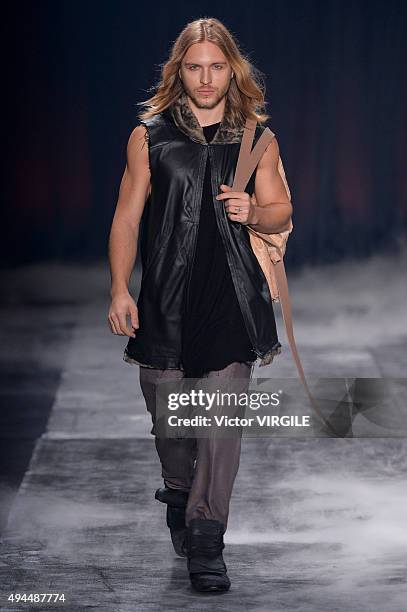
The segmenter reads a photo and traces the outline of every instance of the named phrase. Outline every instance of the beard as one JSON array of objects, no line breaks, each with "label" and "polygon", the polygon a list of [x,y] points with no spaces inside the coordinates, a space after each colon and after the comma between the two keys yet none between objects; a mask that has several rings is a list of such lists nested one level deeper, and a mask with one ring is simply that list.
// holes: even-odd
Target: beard
[{"label": "beard", "polygon": [[185,86],[184,83],[184,88],[186,93],[192,100],[196,107],[204,109],[211,109],[217,106],[222,99],[227,95],[229,84],[227,84],[222,90],[217,90],[209,97],[200,96],[196,91]]}]

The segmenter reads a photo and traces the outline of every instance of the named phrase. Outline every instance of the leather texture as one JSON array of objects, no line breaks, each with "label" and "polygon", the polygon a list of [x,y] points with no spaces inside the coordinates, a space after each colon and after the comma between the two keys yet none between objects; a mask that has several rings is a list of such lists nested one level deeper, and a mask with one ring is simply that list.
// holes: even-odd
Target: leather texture
[{"label": "leather texture", "polygon": [[[188,105],[184,94],[168,109],[142,122],[147,129],[151,178],[151,191],[144,208],[140,229],[140,250],[143,269],[140,292],[137,304],[139,313],[139,327],[134,338],[129,339],[123,358],[126,362],[163,369],[182,369],[181,353],[183,309],[188,290],[196,243],[206,159],[210,160],[212,187],[216,219],[225,250],[235,290],[250,340],[261,366],[271,363],[275,355],[281,352],[274,316],[272,300],[267,280],[252,249],[247,227],[228,218],[222,201],[215,200],[222,183],[232,186],[245,125],[236,128],[229,124],[226,113],[213,140],[207,144],[201,127]],[[256,124],[254,143],[259,139],[265,128]],[[255,189],[253,172],[246,189],[251,193]]]},{"label": "leather texture", "polygon": [[196,518],[191,520],[187,528],[188,569],[190,573],[210,572],[219,573],[226,573],[227,568],[223,558],[222,552],[225,546],[223,539],[225,528],[223,524],[216,520]]},{"label": "leather texture", "polygon": [[177,490],[165,487],[156,490],[155,494],[155,498],[161,502],[167,504],[166,519],[167,526],[170,530],[171,538],[174,549],[177,555],[181,557],[187,557],[186,544],[186,532],[185,515],[189,492],[185,491]]}]

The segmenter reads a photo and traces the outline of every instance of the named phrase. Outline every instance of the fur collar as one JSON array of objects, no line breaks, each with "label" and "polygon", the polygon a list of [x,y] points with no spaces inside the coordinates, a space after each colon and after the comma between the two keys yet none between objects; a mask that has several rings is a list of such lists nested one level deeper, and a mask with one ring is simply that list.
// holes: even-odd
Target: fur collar
[{"label": "fur collar", "polygon": [[[203,130],[198,121],[195,115],[189,106],[186,94],[184,90],[181,95],[170,107],[169,111],[175,123],[180,130],[193,140],[203,144],[208,144],[204,135]],[[243,135],[244,126],[238,127],[234,127],[229,123],[226,112],[213,139],[209,144],[219,144],[240,143]]]}]

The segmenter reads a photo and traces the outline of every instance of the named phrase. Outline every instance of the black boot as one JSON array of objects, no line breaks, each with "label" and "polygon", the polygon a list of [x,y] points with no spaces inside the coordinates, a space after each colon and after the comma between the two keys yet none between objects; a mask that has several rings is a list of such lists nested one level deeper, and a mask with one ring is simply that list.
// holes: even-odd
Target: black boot
[{"label": "black boot", "polygon": [[187,530],[187,538],[188,568],[191,584],[196,591],[203,592],[216,592],[229,590],[231,584],[227,574],[227,567],[224,561],[222,551],[224,548],[223,535],[225,531],[225,526],[217,520],[195,518],[190,521]]},{"label": "black boot", "polygon": [[186,536],[185,511],[188,499],[188,492],[180,490],[167,488],[159,488],[155,494],[155,499],[167,504],[166,522],[170,530],[171,538],[174,549],[177,555],[183,557],[187,557],[186,544]]}]

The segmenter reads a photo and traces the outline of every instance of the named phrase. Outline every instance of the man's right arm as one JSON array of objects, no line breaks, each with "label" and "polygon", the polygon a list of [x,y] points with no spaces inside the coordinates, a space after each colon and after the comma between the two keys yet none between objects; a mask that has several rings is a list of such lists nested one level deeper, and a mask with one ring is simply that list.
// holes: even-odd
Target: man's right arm
[{"label": "man's right arm", "polygon": [[132,326],[138,328],[138,315],[136,306],[129,293],[129,286],[130,278],[136,259],[140,220],[151,188],[147,136],[147,131],[143,124],[134,129],[129,138],[127,149],[127,162],[120,186],[118,199],[109,238],[109,258],[111,278],[111,294],[112,302],[109,314],[109,321],[112,332],[121,335],[134,336],[132,330],[127,327],[126,315],[130,315]]}]

